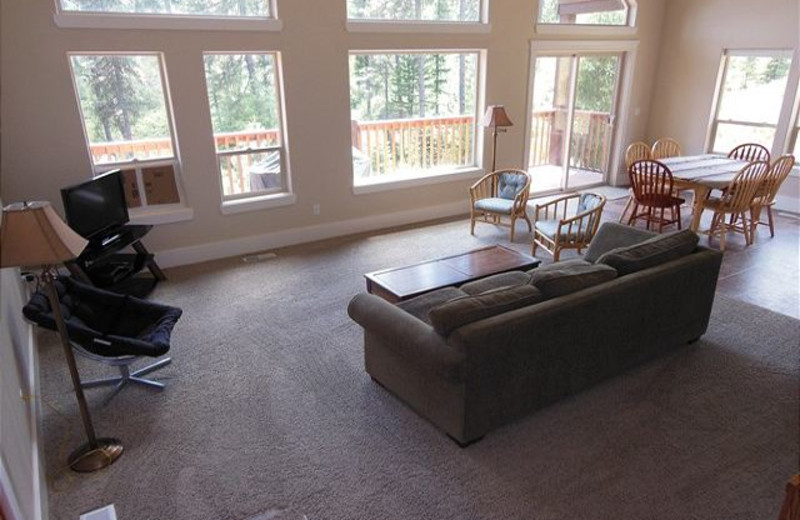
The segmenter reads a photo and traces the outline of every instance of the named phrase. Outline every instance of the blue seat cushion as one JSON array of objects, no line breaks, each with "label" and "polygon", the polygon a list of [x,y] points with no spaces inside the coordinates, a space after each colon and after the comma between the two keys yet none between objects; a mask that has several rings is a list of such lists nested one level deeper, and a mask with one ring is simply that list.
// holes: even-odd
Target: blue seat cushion
[{"label": "blue seat cushion", "polygon": [[475,205],[475,209],[483,211],[487,211],[493,213],[510,215],[513,209],[513,200],[509,200],[501,198],[487,198],[476,201]]},{"label": "blue seat cushion", "polygon": [[[535,228],[541,233],[554,241],[560,221],[556,220],[535,221]],[[566,233],[569,228],[568,226],[562,227],[562,240],[566,239],[569,240],[583,239],[585,234],[592,229],[589,226],[588,220],[584,219],[583,222],[583,229],[578,229],[576,224],[573,228],[571,233]]]}]

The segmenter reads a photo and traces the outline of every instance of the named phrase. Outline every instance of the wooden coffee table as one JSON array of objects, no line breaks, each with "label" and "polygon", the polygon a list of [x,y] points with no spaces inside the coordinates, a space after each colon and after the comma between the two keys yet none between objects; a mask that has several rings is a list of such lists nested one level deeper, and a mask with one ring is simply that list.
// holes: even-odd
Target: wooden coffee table
[{"label": "wooden coffee table", "polygon": [[408,266],[387,269],[365,274],[367,291],[393,303],[409,299],[418,295],[448,286],[458,285],[503,272],[537,267],[542,262],[534,257],[499,245],[495,245],[452,256],[432,260]]}]

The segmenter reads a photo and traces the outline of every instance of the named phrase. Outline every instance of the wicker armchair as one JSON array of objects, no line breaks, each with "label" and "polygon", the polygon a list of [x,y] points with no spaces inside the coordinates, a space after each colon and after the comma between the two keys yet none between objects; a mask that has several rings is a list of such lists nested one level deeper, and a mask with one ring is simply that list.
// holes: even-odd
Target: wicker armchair
[{"label": "wicker armchair", "polygon": [[554,262],[559,261],[561,251],[565,249],[576,249],[579,253],[590,244],[598,228],[606,199],[603,195],[588,193],[573,193],[534,207],[534,238],[532,248],[532,255],[536,254],[537,247],[541,247],[550,253],[553,257]]},{"label": "wicker armchair", "polygon": [[493,172],[486,175],[470,187],[471,209],[471,234],[474,235],[475,223],[480,219],[485,222],[503,226],[508,225],[500,221],[502,217],[510,217],[510,241],[514,241],[516,219],[521,218],[525,220],[531,232],[532,226],[526,212],[531,180],[529,174],[521,170],[507,169]]}]

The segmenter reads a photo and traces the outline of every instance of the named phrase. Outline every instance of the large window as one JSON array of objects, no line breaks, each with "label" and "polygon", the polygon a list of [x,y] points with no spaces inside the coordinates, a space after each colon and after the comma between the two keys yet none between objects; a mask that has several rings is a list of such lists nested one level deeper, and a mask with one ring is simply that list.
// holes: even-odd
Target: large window
[{"label": "large window", "polygon": [[267,18],[272,16],[269,0],[218,0],[214,1],[202,0],[61,0],[61,9],[65,12],[139,14],[152,15],[204,16],[227,17],[254,17]]},{"label": "large window", "polygon": [[287,178],[281,107],[282,106],[279,76],[279,56],[275,53],[235,54],[209,54],[205,54],[205,69],[209,104],[211,112],[222,194],[224,199],[238,199],[287,191]]},{"label": "large window", "polygon": [[350,57],[350,100],[351,106],[354,184],[361,185],[444,174],[477,167],[476,152],[476,127],[480,52],[405,52],[401,53],[352,53]]},{"label": "large window", "polygon": [[72,54],[70,60],[86,137],[95,174],[114,168],[121,168],[124,174],[129,207],[136,208],[151,205],[180,203],[180,193],[177,172],[178,167],[161,55],[157,54]]},{"label": "large window", "polygon": [[711,124],[709,149],[715,152],[726,153],[739,144],[748,143],[758,143],[772,150],[777,132],[777,127],[784,104],[791,61],[791,52],[769,51],[728,51],[723,55],[719,85],[718,100],[714,117]]},{"label": "large window", "polygon": [[380,0],[347,0],[348,18],[354,20],[406,21],[419,22],[480,22],[483,2],[479,0],[398,0],[394,1]]},{"label": "large window", "polygon": [[624,0],[539,0],[539,14],[538,23],[543,24],[565,24],[609,26],[623,26],[632,25],[632,10],[628,1]]}]

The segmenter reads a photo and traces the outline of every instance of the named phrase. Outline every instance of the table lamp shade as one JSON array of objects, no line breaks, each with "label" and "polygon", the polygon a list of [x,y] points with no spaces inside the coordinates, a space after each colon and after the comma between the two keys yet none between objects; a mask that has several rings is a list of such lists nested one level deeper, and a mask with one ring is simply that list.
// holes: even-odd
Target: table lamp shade
[{"label": "table lamp shade", "polygon": [[482,123],[483,127],[509,127],[514,125],[507,114],[503,105],[491,105],[493,106],[488,106],[483,118]]},{"label": "table lamp shade", "polygon": [[0,267],[36,266],[57,264],[77,257],[86,246],[87,241],[76,233],[63,222],[48,201],[11,204],[3,209],[2,223],[0,225]]}]

